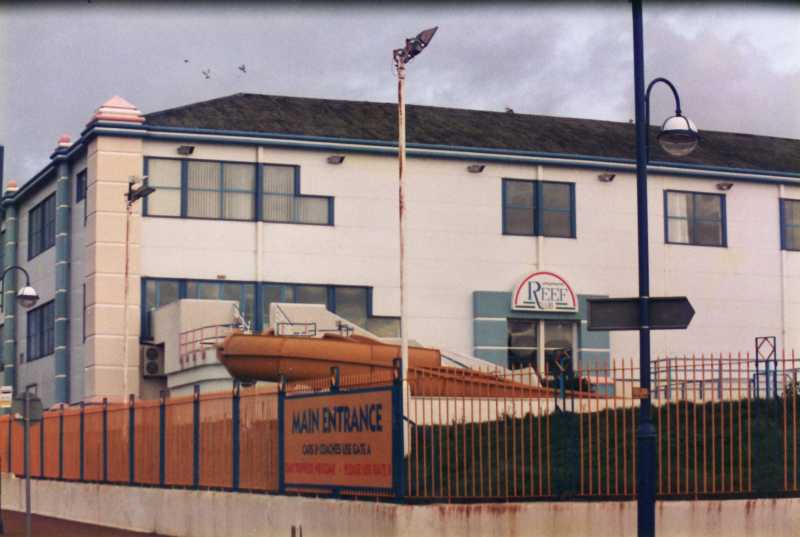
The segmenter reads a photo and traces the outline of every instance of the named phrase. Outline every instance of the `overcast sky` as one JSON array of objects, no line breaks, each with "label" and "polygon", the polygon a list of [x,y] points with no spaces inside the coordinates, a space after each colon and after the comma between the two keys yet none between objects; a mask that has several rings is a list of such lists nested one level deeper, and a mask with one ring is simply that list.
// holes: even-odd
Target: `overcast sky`
[{"label": "overcast sky", "polygon": [[[428,50],[409,66],[408,99],[410,103],[502,111],[506,107],[525,113],[626,121],[633,117],[633,81],[630,4],[625,1],[592,5],[519,3],[486,6],[456,3],[376,8],[368,4],[310,5],[251,3],[223,7],[109,3],[93,0],[38,5],[0,3],[0,143],[6,147],[5,177],[24,182],[44,166],[61,132],[76,138],[95,109],[112,95],[120,95],[147,112],[241,92],[388,102],[396,98],[390,51],[421,30],[437,24],[440,28]],[[794,3],[752,5],[718,3],[702,5],[645,4],[646,77],[665,76],[677,84],[685,113],[702,129],[734,131],[800,139],[800,7]],[[672,105],[667,89],[659,89],[653,103],[653,119],[665,117]],[[210,69],[210,80],[202,76],[201,70]],[[236,69],[245,63],[247,74]]]}]

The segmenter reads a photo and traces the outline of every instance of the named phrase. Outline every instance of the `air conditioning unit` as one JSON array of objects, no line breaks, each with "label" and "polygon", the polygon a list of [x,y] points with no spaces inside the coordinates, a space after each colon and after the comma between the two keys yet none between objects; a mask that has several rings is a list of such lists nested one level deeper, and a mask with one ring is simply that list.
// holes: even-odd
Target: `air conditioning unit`
[{"label": "air conditioning unit", "polygon": [[161,377],[165,376],[164,349],[162,345],[156,345],[142,344],[140,347],[140,353],[142,364],[143,377],[148,378]]}]

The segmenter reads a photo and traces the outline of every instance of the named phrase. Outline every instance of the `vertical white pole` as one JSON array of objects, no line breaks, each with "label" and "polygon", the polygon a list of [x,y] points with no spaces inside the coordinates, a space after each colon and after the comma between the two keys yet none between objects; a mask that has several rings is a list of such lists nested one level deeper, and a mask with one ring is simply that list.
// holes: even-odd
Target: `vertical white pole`
[{"label": "vertical white pole", "polygon": [[401,58],[397,63],[398,87],[398,144],[399,166],[399,235],[400,275],[400,295],[401,309],[400,316],[401,338],[401,354],[402,376],[403,380],[407,379],[409,363],[408,350],[407,309],[407,303],[405,279],[407,270],[405,254],[405,233],[406,229],[405,208],[404,177],[405,159],[406,161],[405,148],[406,140],[404,87],[405,75],[405,65]]}]

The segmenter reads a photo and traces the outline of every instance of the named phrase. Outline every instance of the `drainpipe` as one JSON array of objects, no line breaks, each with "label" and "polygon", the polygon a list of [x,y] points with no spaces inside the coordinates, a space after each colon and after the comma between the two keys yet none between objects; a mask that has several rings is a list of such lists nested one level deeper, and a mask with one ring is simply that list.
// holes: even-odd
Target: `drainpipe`
[{"label": "drainpipe", "polygon": [[[4,300],[3,352],[3,384],[9,386],[16,386],[16,317],[17,305],[16,300],[17,278],[17,271],[10,271],[6,274],[3,284]],[[5,211],[5,242],[2,246],[4,250],[4,265],[9,266],[17,264],[17,249],[18,229],[17,208],[11,199],[17,191],[17,185],[15,181],[9,181],[4,194],[2,203]]]},{"label": "drainpipe", "polygon": [[51,158],[56,165],[56,259],[55,282],[55,319],[54,336],[55,358],[55,402],[70,404],[70,384],[69,380],[70,364],[69,333],[70,328],[69,315],[70,268],[71,248],[71,211],[70,164],[66,156],[71,144],[69,136],[63,135],[59,138],[57,147]]},{"label": "drainpipe", "polygon": [[[787,318],[786,283],[786,259],[787,253],[779,244],[780,266],[780,292],[781,336],[781,344],[785,351],[787,344]],[[778,187],[779,200],[785,197],[785,186],[781,183]],[[780,221],[778,225],[783,225]]]}]

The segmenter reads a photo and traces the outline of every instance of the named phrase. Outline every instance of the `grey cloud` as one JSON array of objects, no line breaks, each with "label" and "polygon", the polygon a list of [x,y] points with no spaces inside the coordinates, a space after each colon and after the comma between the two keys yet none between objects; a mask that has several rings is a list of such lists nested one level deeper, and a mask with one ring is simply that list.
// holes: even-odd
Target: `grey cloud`
[{"label": "grey cloud", "polygon": [[[0,144],[6,144],[6,176],[24,181],[43,166],[62,131],[76,137],[95,108],[116,93],[148,112],[238,92],[251,92],[361,100],[394,101],[396,86],[391,65],[391,50],[425,27],[437,24],[441,27],[430,49],[408,68],[408,101],[439,106],[502,110],[507,105],[519,112],[627,121],[633,114],[633,94],[630,10],[626,3],[591,6],[519,4],[492,6],[447,4],[410,10],[391,6],[374,8],[359,4],[341,6],[274,6],[255,4],[219,7],[205,4],[193,9],[152,4],[92,7],[55,4],[36,9],[0,4]],[[749,34],[741,14],[727,22],[716,12],[684,5],[677,9],[659,6],[646,13],[647,74],[668,76],[677,82],[687,110],[703,129],[744,131],[800,138],[797,104],[799,65],[778,56],[790,50],[769,50],[785,42],[800,50],[800,37],[770,38],[767,24],[759,22]],[[655,118],[669,112],[669,96],[660,90],[655,97]],[[770,14],[778,25],[787,23],[785,14]],[[709,17],[711,30],[703,31],[703,17]],[[211,79],[205,80],[200,71],[210,67]],[[247,64],[247,75],[237,70],[237,65]]]}]

